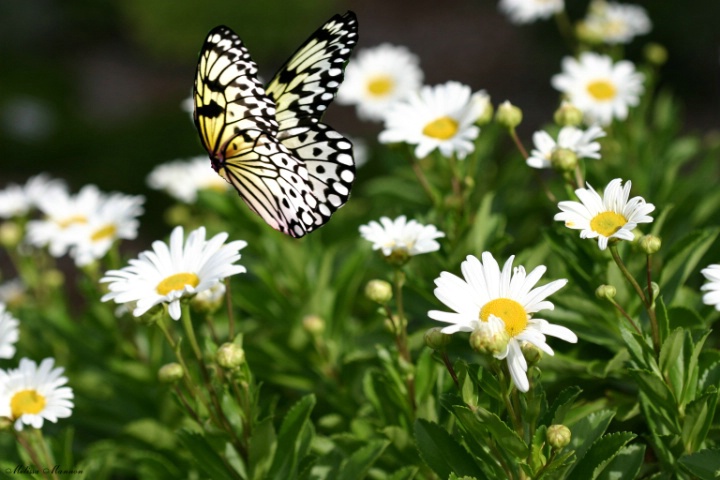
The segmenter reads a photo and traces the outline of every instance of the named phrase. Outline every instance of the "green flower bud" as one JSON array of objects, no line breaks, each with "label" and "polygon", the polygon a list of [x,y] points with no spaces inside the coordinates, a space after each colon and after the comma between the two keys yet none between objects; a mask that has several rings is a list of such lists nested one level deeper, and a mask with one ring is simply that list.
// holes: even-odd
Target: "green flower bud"
[{"label": "green flower bud", "polygon": [[0,224],[0,245],[8,249],[15,249],[22,239],[23,233],[22,228],[17,223],[10,221]]},{"label": "green flower bud", "polygon": [[492,120],[494,112],[493,106],[488,95],[475,94],[473,97],[473,101],[483,104],[483,109],[482,113],[475,122],[476,125],[481,126],[488,124]]},{"label": "green flower bud", "polygon": [[667,49],[663,46],[657,43],[652,42],[647,44],[646,44],[643,50],[644,55],[648,62],[656,66],[660,66],[666,63],[668,58],[668,54]]},{"label": "green flower bud", "polygon": [[481,354],[495,355],[505,351],[507,348],[509,336],[505,329],[494,330],[490,328],[478,328],[471,333],[469,341],[472,349]]},{"label": "green flower bud", "polygon": [[578,39],[583,43],[591,45],[598,45],[603,43],[603,39],[602,34],[599,29],[589,27],[586,23],[581,21],[576,24],[576,35]]},{"label": "green flower bud", "polygon": [[576,153],[569,149],[561,148],[557,148],[552,152],[550,160],[554,169],[563,172],[571,172],[575,170],[578,164],[578,159]]},{"label": "green flower bud", "polygon": [[65,276],[60,270],[56,269],[49,269],[43,274],[42,279],[43,283],[49,288],[53,289],[62,287],[65,282]]},{"label": "green flower bud", "polygon": [[306,331],[312,335],[319,335],[323,333],[325,329],[325,322],[323,318],[317,315],[312,314],[304,316],[302,322],[303,327]]},{"label": "green flower bud", "polygon": [[385,319],[385,326],[388,331],[395,334],[398,327],[401,329],[407,327],[407,320],[398,316],[393,314],[392,319],[388,318]]},{"label": "green flower bud", "polygon": [[182,366],[178,363],[173,362],[165,365],[160,368],[158,372],[158,378],[160,382],[172,384],[178,381],[183,378],[184,372]]},{"label": "green flower bud", "polygon": [[200,313],[211,314],[219,310],[223,304],[225,297],[226,288],[224,284],[219,282],[208,289],[202,291],[191,298],[190,303],[191,306],[195,311]]},{"label": "green flower bud", "polygon": [[581,124],[583,120],[583,112],[570,102],[563,101],[559,108],[555,112],[553,117],[556,124],[563,126],[577,126]]},{"label": "green flower bud", "polygon": [[531,343],[527,342],[522,342],[521,346],[521,350],[527,362],[529,367],[537,364],[541,360],[543,353],[538,347]]},{"label": "green flower bud", "polygon": [[447,346],[451,341],[452,339],[451,335],[442,333],[442,327],[435,327],[426,331],[424,335],[424,340],[426,345],[430,348],[434,350],[440,351],[444,351]]},{"label": "green flower bud", "polygon": [[661,239],[654,235],[649,234],[643,236],[638,240],[638,244],[643,251],[648,255],[652,255],[660,250],[662,243]]},{"label": "green flower bud", "polygon": [[617,290],[614,286],[610,285],[600,285],[595,292],[596,297],[600,299],[606,299],[610,300],[614,298],[617,292]]},{"label": "green flower bud", "polygon": [[495,118],[499,124],[510,129],[514,129],[516,127],[522,122],[523,115],[521,109],[513,105],[507,100],[498,106]]},{"label": "green flower bud", "polygon": [[392,287],[390,283],[384,280],[375,279],[368,282],[365,288],[365,295],[372,301],[379,304],[384,305],[388,303],[392,299],[393,295]]},{"label": "green flower bud", "polygon": [[245,353],[241,346],[231,343],[226,343],[220,346],[216,354],[216,361],[219,366],[225,369],[231,370],[240,367],[245,361]]},{"label": "green flower bud", "polygon": [[170,207],[165,213],[165,219],[168,224],[173,225],[185,225],[191,220],[192,216],[190,210],[187,205],[181,204],[177,204]]},{"label": "green flower bud", "polygon": [[571,430],[566,426],[559,424],[549,426],[547,430],[546,437],[547,442],[554,450],[558,450],[563,448],[569,444],[571,439]]},{"label": "green flower bud", "polygon": [[384,260],[389,264],[394,267],[400,267],[406,264],[410,260],[411,256],[408,251],[404,248],[394,248],[389,256],[383,256]]}]

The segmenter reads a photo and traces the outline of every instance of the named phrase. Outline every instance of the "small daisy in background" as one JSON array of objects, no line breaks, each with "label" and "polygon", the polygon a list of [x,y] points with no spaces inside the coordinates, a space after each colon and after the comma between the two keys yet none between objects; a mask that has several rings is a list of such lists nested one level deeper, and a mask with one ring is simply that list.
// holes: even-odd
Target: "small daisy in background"
[{"label": "small daisy in background", "polygon": [[0,358],[10,359],[15,355],[16,349],[15,345],[19,339],[19,321],[8,312],[7,313],[5,304],[0,303]]},{"label": "small daisy in background", "polygon": [[0,370],[0,417],[6,417],[13,421],[16,430],[21,430],[25,424],[37,429],[42,428],[45,419],[56,424],[58,419],[70,417],[74,406],[72,389],[65,385],[69,380],[62,375],[64,368],[54,368],[54,358],[46,358],[38,366],[34,361],[24,358],[19,361],[19,368],[6,371]]},{"label": "small daisy in background", "polygon": [[166,304],[170,317],[177,321],[181,315],[180,298],[191,297],[212,287],[227,277],[247,271],[244,266],[234,264],[241,258],[239,251],[248,244],[244,241],[239,240],[224,244],[229,234],[221,232],[207,241],[205,228],[201,227],[191,232],[185,241],[182,227],[178,226],[171,232],[169,244],[159,241],[152,242],[152,251],[141,252],[137,258],[129,261],[130,265],[119,270],[109,270],[100,282],[107,283],[109,292],[101,298],[102,302],[112,300],[119,304],[134,303],[133,315],[138,318],[156,305]]},{"label": "small daisy in background", "polygon": [[570,126],[566,126],[559,131],[556,142],[551,135],[544,131],[538,131],[533,134],[533,138],[534,148],[526,161],[528,166],[539,169],[552,167],[552,156],[557,150],[562,149],[568,150],[572,152],[579,158],[587,158],[598,159],[601,157],[600,152],[600,145],[596,140],[606,135],[602,128],[598,126],[592,126],[586,130]]},{"label": "small daisy in background", "polygon": [[85,266],[96,260],[104,257],[116,240],[130,240],[136,238],[139,225],[138,218],[143,212],[144,197],[126,195],[118,193],[113,193],[104,198],[96,210],[88,217],[88,221],[75,230],[76,237],[69,251],[78,266]]},{"label": "small daisy in background", "polygon": [[509,257],[501,271],[498,263],[489,252],[483,252],[481,261],[470,254],[461,265],[462,278],[448,272],[442,272],[436,280],[435,296],[453,312],[433,310],[427,313],[430,318],[450,325],[442,328],[442,332],[448,334],[488,329],[490,334],[506,331],[506,345],[493,355],[498,359],[506,359],[511,378],[518,390],[525,392],[529,390],[529,382],[527,376],[527,363],[521,349],[523,342],[531,344],[549,355],[555,354],[546,341],[546,334],[573,343],[577,342],[577,336],[565,327],[552,324],[543,319],[533,318],[533,314],[543,310],[552,310],[555,306],[545,299],[567,284],[567,279],[556,280],[539,287],[534,287],[546,270],[546,266],[538,266],[527,275],[524,266],[512,267],[514,256]]},{"label": "small daisy in background", "polygon": [[57,196],[63,197],[69,195],[68,185],[63,180],[50,177],[48,174],[42,173],[28,179],[23,188],[28,201],[33,208],[38,208],[42,202]]},{"label": "small daisy in background", "polygon": [[344,81],[338,91],[337,98],[338,103],[348,105],[356,105],[358,115],[361,119],[379,121],[383,120],[388,107],[393,103],[420,89],[423,81],[423,73],[419,66],[419,58],[405,47],[385,43],[375,47],[361,50],[355,58],[347,65]]},{"label": "small daisy in background", "polygon": [[701,288],[702,291],[708,291],[703,296],[703,302],[704,304],[713,306],[716,310],[720,311],[720,265],[716,264],[712,264],[700,271],[707,281]]},{"label": "small daisy in background", "polygon": [[622,121],[627,118],[629,107],[638,105],[644,89],[643,84],[644,77],[642,73],[637,72],[633,63],[624,59],[614,64],[609,56],[597,54],[592,52],[585,52],[577,59],[570,57],[565,57],[562,62],[563,73],[554,75],[551,80],[553,87],[561,92],[578,108],[583,112],[586,123],[590,124],[597,123],[601,125],[609,125],[614,117]]},{"label": "small daisy in background", "polygon": [[601,0],[593,0],[589,6],[586,18],[578,24],[578,29],[582,36],[587,38],[596,39],[608,44],[628,44],[637,36],[646,34],[651,31],[652,25],[646,11],[643,7],[636,5],[623,4]]},{"label": "small daisy in background", "polygon": [[454,155],[459,159],[463,159],[474,150],[474,141],[478,136],[481,129],[474,123],[484,114],[490,99],[484,91],[472,93],[470,87],[457,82],[452,81],[434,86],[426,86],[406,99],[393,104],[388,111],[385,120],[385,129],[379,134],[379,142],[384,143],[397,143],[404,142],[415,146],[415,156],[422,159],[436,149],[443,155],[447,157]]},{"label": "small daisy in background", "polygon": [[199,190],[213,190],[223,192],[229,190],[229,184],[212,169],[210,161],[206,156],[200,156],[187,160],[177,160],[159,165],[152,170],[147,178],[147,184],[151,188],[165,192],[176,199],[184,203],[192,203],[196,201]]},{"label": "small daisy in background", "polygon": [[48,247],[51,254],[55,257],[59,257],[65,254],[74,242],[77,234],[76,229],[86,224],[89,218],[96,211],[105,197],[95,185],[86,185],[75,195],[71,195],[66,192],[59,191],[39,199],[38,206],[45,218],[41,220],[31,220],[27,226],[27,241],[32,245],[38,247]]},{"label": "small daisy in background", "polygon": [[0,190],[0,218],[8,219],[18,217],[22,217],[28,214],[31,208],[31,204],[26,196],[24,188],[16,184],[8,184],[4,189]]},{"label": "small daisy in background", "polygon": [[500,0],[499,8],[504,14],[508,16],[511,22],[517,24],[526,24],[534,22],[537,20],[550,18],[553,15],[564,10],[564,0]]},{"label": "small daisy in background", "polygon": [[571,229],[581,230],[580,238],[597,238],[599,249],[606,250],[610,239],[626,240],[631,241],[635,238],[632,231],[641,223],[651,223],[654,219],[648,215],[655,209],[654,204],[649,204],[641,197],[637,196],[629,199],[631,184],[629,180],[622,187],[622,180],[618,178],[611,181],[606,187],[602,196],[598,193],[588,184],[587,188],[576,189],[575,193],[580,201],[565,201],[559,202],[558,206],[562,212],[555,215],[554,220],[565,221],[565,226]]},{"label": "small daisy in background", "polygon": [[0,303],[10,306],[18,306],[25,300],[25,296],[27,289],[25,285],[20,278],[16,278],[0,283]]},{"label": "small daisy in background", "polygon": [[433,225],[423,225],[415,220],[407,221],[406,216],[402,215],[393,220],[387,217],[380,217],[380,223],[372,221],[365,225],[360,226],[359,230],[362,237],[373,244],[373,250],[380,250],[386,258],[396,260],[400,263],[404,263],[412,256],[436,251],[440,249],[440,244],[435,239],[445,237],[444,233],[440,231]]}]

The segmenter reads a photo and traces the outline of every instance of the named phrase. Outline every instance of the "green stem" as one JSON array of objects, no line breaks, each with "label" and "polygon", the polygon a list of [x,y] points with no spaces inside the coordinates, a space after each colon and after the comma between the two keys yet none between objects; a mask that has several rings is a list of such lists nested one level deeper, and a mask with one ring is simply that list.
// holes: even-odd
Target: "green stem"
[{"label": "green stem", "polygon": [[[45,440],[41,430],[39,429],[33,429],[33,433],[36,437],[37,442],[40,446],[42,454],[45,459],[45,464],[48,468],[55,463],[54,462],[50,454],[47,443]],[[52,478],[57,479],[59,478],[56,472],[52,471]]]},{"label": "green stem", "polygon": [[418,181],[426,194],[430,200],[433,206],[437,205],[438,203],[437,197],[432,188],[419,163],[419,160],[412,155],[408,157],[412,169],[415,174]]},{"label": "green stem", "polygon": [[[403,301],[402,290],[405,279],[405,275],[403,271],[397,268],[394,275],[395,291],[395,298],[398,315],[398,321],[396,326],[396,343],[399,354],[403,360],[409,364],[412,364],[412,360],[407,343],[407,320],[405,316]],[[406,385],[408,393],[408,399],[413,415],[417,408],[415,397],[415,389],[414,378],[411,374],[406,377]]]},{"label": "green stem", "polygon": [[511,128],[510,130],[509,128],[510,135],[516,146],[525,160],[529,157],[527,150],[526,150],[518,136],[516,131],[515,128]]},{"label": "green stem", "polygon": [[227,276],[224,281],[226,289],[225,295],[226,297],[226,305],[228,320],[228,337],[230,341],[234,341],[235,331],[235,322],[232,307],[232,303],[230,285],[230,280]]},{"label": "green stem", "polygon": [[197,360],[202,363],[202,354],[199,345],[197,341],[192,323],[189,306],[187,303],[182,303],[182,312],[181,319],[184,329],[192,348]]},{"label": "green stem", "polygon": [[647,300],[645,295],[642,289],[638,283],[629,271],[620,257],[616,245],[610,245],[609,248],[613,258],[615,262],[620,269],[622,274],[635,290],[641,299],[644,305],[647,305]]},{"label": "green stem", "polygon": [[13,431],[18,442],[28,454],[39,472],[42,474],[43,478],[48,478],[43,468],[37,452],[33,446],[28,440],[25,436],[25,432],[17,431],[13,429]]},{"label": "green stem", "polygon": [[446,351],[439,352],[446,368],[450,374],[453,381],[457,389],[460,390],[459,381],[452,365]]},{"label": "green stem", "polygon": [[607,299],[628,321],[634,329],[639,336],[642,336],[642,332],[638,326],[627,312],[613,299]]}]

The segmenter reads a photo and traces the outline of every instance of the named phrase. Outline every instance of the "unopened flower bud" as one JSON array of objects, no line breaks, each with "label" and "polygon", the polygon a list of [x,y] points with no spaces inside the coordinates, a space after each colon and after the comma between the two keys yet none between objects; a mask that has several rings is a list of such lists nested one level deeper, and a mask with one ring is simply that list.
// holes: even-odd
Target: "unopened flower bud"
[{"label": "unopened flower bud", "polygon": [[190,304],[193,309],[201,313],[213,313],[220,309],[223,303],[225,297],[226,288],[224,284],[219,282],[208,289],[202,291],[190,299]]},{"label": "unopened flower bud", "polygon": [[407,320],[398,316],[393,314],[392,319],[388,318],[385,319],[385,326],[388,331],[394,334],[397,333],[398,328],[402,329],[407,326]]},{"label": "unopened flower bud", "polygon": [[576,153],[570,149],[562,148],[557,148],[552,152],[550,160],[554,169],[563,172],[570,172],[575,170],[578,164],[578,159]]},{"label": "unopened flower bud", "polygon": [[180,225],[187,224],[191,219],[192,215],[189,208],[183,204],[177,204],[170,207],[165,213],[165,219],[169,225]]},{"label": "unopened flower bud", "polygon": [[46,286],[52,289],[58,288],[64,285],[65,281],[65,276],[61,270],[55,269],[49,269],[42,275],[42,280]]},{"label": "unopened flower bud", "polygon": [[559,424],[555,424],[548,427],[546,435],[546,439],[548,443],[554,450],[558,450],[563,448],[569,444],[571,440],[571,432],[569,428],[563,425]]},{"label": "unopened flower bud", "polygon": [[514,129],[516,127],[522,122],[523,115],[521,109],[513,105],[507,100],[498,106],[495,118],[499,124],[510,129]]},{"label": "unopened flower bud", "polygon": [[610,300],[614,298],[617,292],[616,286],[608,285],[600,285],[595,292],[596,297],[600,299],[606,299]]},{"label": "unopened flower bud", "polygon": [[657,43],[653,42],[646,44],[643,50],[644,55],[648,62],[656,66],[660,66],[666,63],[668,56],[667,49],[663,46]]},{"label": "unopened flower bud", "polygon": [[165,365],[160,368],[158,372],[158,378],[160,382],[165,383],[174,383],[183,378],[184,372],[182,366],[178,363],[174,362]]},{"label": "unopened flower bud", "polygon": [[482,106],[482,112],[475,122],[476,125],[482,126],[488,124],[492,119],[494,113],[494,109],[489,96],[484,92],[478,92],[472,96],[472,102],[476,102]]},{"label": "unopened flower bud", "polygon": [[564,100],[559,108],[555,112],[553,117],[556,124],[563,126],[577,126],[581,124],[583,120],[583,112],[573,104]]},{"label": "unopened flower bud", "polygon": [[365,288],[365,295],[372,301],[382,305],[386,304],[392,299],[393,293],[391,284],[385,280],[375,279],[368,282]]},{"label": "unopened flower bud", "polygon": [[533,344],[529,342],[522,342],[521,346],[521,350],[527,362],[528,366],[532,366],[537,364],[541,360],[543,352],[539,348]]},{"label": "unopened flower bud", "polygon": [[491,328],[479,328],[474,330],[470,336],[470,346],[479,353],[484,354],[495,355],[505,351],[507,347],[509,339],[509,335],[504,328],[495,330]]},{"label": "unopened flower bud", "polygon": [[242,365],[245,360],[245,353],[241,346],[231,343],[226,343],[220,346],[216,354],[216,362],[221,367],[230,370],[234,369]]},{"label": "unopened flower bud", "polygon": [[440,351],[444,351],[445,349],[452,339],[451,335],[442,333],[442,327],[435,327],[426,331],[424,335],[424,340],[426,345],[430,348],[434,350]]},{"label": "unopened flower bud", "polygon": [[603,43],[603,38],[601,32],[596,28],[592,28],[588,26],[585,22],[581,21],[576,24],[576,35],[579,40],[583,43],[591,45],[597,45]]},{"label": "unopened flower bud", "polygon": [[648,255],[652,255],[660,250],[662,243],[661,239],[654,235],[649,234],[643,236],[638,240],[638,244],[643,251]]},{"label": "unopened flower bud", "polygon": [[17,223],[10,221],[0,224],[0,245],[8,249],[15,249],[22,239],[23,233],[21,227]]},{"label": "unopened flower bud", "polygon": [[322,317],[312,314],[303,317],[302,324],[304,329],[309,333],[313,335],[318,335],[323,333],[325,329],[325,322]]},{"label": "unopened flower bud", "polygon": [[408,251],[404,248],[394,248],[389,256],[384,256],[385,261],[394,267],[400,267],[406,264],[410,260],[411,256]]}]

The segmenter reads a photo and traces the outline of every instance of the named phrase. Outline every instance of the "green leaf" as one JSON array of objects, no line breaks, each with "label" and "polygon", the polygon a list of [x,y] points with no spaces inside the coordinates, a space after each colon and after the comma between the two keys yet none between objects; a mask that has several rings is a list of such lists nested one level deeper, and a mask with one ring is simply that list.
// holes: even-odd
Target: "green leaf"
[{"label": "green leaf", "polygon": [[592,480],[596,479],[627,443],[637,436],[629,432],[619,432],[612,434],[606,435],[595,441],[587,452],[576,465],[572,472],[570,479],[585,480]]},{"label": "green leaf", "polygon": [[437,424],[423,419],[419,419],[414,423],[415,437],[420,455],[424,462],[442,479],[448,478],[451,473],[473,476],[480,478],[484,478],[482,471],[475,463],[472,456],[443,428]]},{"label": "green leaf", "polygon": [[647,370],[633,369],[629,369],[630,374],[638,384],[639,388],[648,398],[652,402],[654,407],[664,412],[668,418],[672,418],[676,416],[677,404],[673,394],[665,382],[655,374]]},{"label": "green leaf", "polygon": [[718,400],[718,391],[716,390],[701,396],[687,405],[685,417],[683,420],[682,437],[686,452],[695,452],[703,443],[712,424],[715,411]]},{"label": "green leaf", "polygon": [[699,384],[699,391],[704,392],[711,386],[715,386],[720,385],[720,361],[716,361],[709,366],[703,373],[700,379]]},{"label": "green leaf", "polygon": [[699,371],[698,360],[705,342],[712,331],[708,331],[697,341],[693,348],[692,343],[692,339],[688,337],[686,350],[689,351],[692,349],[692,353],[688,361],[687,372],[684,389],[681,398],[681,405],[684,405],[695,398],[698,385]]},{"label": "green leaf", "polygon": [[192,456],[195,461],[196,466],[207,476],[215,480],[236,480],[241,477],[226,464],[224,459],[218,455],[214,449],[201,434],[183,429],[177,432],[177,436],[186,449]]},{"label": "green leaf", "polygon": [[276,433],[272,421],[272,417],[268,417],[254,425],[251,440],[249,443],[249,475],[251,479],[259,479],[264,478],[272,463],[277,443]]},{"label": "green leaf", "polygon": [[[463,405],[452,405],[447,407],[456,417],[457,423],[463,434],[463,439],[468,449],[474,456],[477,462],[484,471],[486,477],[493,478],[502,479],[506,477],[506,472],[504,472],[496,456],[489,453],[487,447],[490,442],[490,437],[488,432],[480,422],[477,416]],[[505,456],[505,462],[510,460],[504,450],[499,453]]]},{"label": "green leaf", "polygon": [[372,440],[366,445],[352,453],[342,466],[337,480],[360,480],[364,478],[369,470],[390,443],[388,440]]},{"label": "green leaf", "polygon": [[684,456],[679,459],[679,463],[691,474],[702,480],[717,480],[720,476],[720,449],[706,449],[696,453]]},{"label": "green leaf", "polygon": [[639,472],[643,464],[646,447],[644,444],[635,443],[635,444],[624,446],[606,467],[602,471],[598,477],[598,480],[616,480],[624,478],[631,479],[637,478]]},{"label": "green leaf", "polygon": [[670,320],[669,313],[665,305],[662,295],[660,295],[655,301],[656,317],[657,321],[660,340],[660,343],[663,344],[668,336],[670,329]]},{"label": "green leaf", "polygon": [[597,439],[601,437],[609,425],[615,414],[613,410],[603,410],[590,414],[582,418],[571,426],[571,442],[565,447],[566,451],[574,450],[578,461],[582,459],[588,450]]},{"label": "green leaf", "polygon": [[414,466],[406,466],[397,470],[387,477],[387,480],[412,480],[416,475],[418,471],[418,467]]},{"label": "green leaf", "polygon": [[316,402],[315,396],[311,394],[303,397],[289,410],[284,419],[277,437],[277,447],[270,470],[268,474],[268,478],[292,478],[296,476],[299,461],[301,460],[298,456],[301,442],[303,441],[302,435],[307,423],[311,412]]},{"label": "green leaf", "polygon": [[546,441],[547,428],[545,425],[541,425],[535,432],[532,442],[530,460],[533,473],[536,473],[547,462],[547,458],[544,453]]},{"label": "green leaf", "polygon": [[479,428],[488,432],[495,440],[499,444],[510,453],[518,457],[526,457],[528,454],[528,447],[516,432],[512,429],[495,414],[481,407],[477,407],[474,413],[465,407],[457,406],[453,408],[453,412],[461,423],[468,428],[471,432]]},{"label": "green leaf", "polygon": [[552,404],[544,416],[541,422],[544,425],[549,426],[555,424],[562,424],[565,419],[565,416],[572,406],[578,396],[582,391],[578,386],[571,386],[561,391]]},{"label": "green leaf", "polygon": [[718,235],[720,228],[716,227],[691,232],[676,242],[666,256],[659,283],[660,287],[671,305],[678,290],[692,273],[696,271],[698,263],[715,240]]},{"label": "green leaf", "polygon": [[666,340],[662,345],[660,352],[659,365],[662,375],[676,399],[680,399],[684,388],[686,359],[684,348],[686,344],[686,330],[679,328],[672,331]]}]

